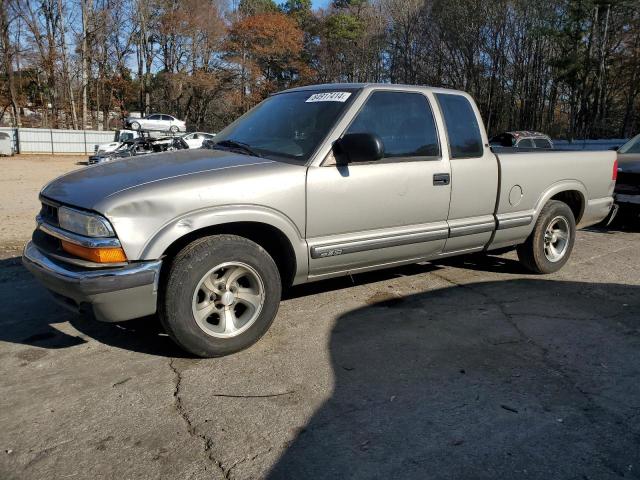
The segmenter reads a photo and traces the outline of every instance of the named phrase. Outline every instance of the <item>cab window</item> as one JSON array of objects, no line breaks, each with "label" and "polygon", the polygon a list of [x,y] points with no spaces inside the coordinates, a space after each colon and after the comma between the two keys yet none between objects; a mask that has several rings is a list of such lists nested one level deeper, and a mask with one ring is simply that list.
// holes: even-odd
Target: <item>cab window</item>
[{"label": "cab window", "polygon": [[370,96],[348,129],[346,133],[370,133],[379,136],[383,142],[386,158],[440,157],[440,149],[433,114],[427,98],[419,93],[413,93],[377,91]]},{"label": "cab window", "polygon": [[475,158],[483,156],[484,152],[482,137],[476,115],[468,99],[462,95],[452,94],[435,94],[442,111],[445,122],[450,150],[451,159],[464,158]]}]

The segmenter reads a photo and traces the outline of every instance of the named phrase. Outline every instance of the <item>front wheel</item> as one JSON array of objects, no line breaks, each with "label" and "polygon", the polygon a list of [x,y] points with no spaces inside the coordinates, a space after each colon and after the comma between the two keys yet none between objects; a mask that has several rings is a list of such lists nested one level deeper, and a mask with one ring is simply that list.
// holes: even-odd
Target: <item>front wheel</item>
[{"label": "front wheel", "polygon": [[131,125],[131,129],[137,131],[141,129],[140,123],[136,122],[132,122]]},{"label": "front wheel", "polygon": [[545,274],[556,272],[564,266],[570,257],[574,244],[576,232],[575,218],[571,209],[564,202],[552,200],[544,206],[539,216],[533,231],[524,244],[518,246],[517,251],[520,262],[526,268],[534,273]]},{"label": "front wheel", "polygon": [[271,325],[278,310],[281,294],[281,283],[279,273],[274,261],[264,249],[257,244],[245,238],[233,235],[214,235],[197,240],[185,247],[176,257],[170,268],[160,310],[160,318],[168,334],[182,348],[195,355],[203,357],[217,357],[237,352],[248,347],[261,338]]}]

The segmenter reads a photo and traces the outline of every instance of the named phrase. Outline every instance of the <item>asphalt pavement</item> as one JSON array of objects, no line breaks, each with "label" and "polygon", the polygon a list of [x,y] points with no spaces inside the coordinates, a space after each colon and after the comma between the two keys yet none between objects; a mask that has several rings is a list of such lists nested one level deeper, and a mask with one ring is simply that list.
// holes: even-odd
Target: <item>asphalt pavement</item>
[{"label": "asphalt pavement", "polygon": [[115,325],[87,321],[58,307],[20,264],[16,251],[3,254],[0,272],[0,479],[236,479],[262,478],[319,479],[603,479],[640,478],[640,229],[580,231],[571,262],[559,273],[547,276],[528,275],[510,254],[498,257],[475,255],[317,283],[292,289],[283,303],[272,329],[257,345],[236,355],[208,360],[190,358],[174,346],[153,317]]}]

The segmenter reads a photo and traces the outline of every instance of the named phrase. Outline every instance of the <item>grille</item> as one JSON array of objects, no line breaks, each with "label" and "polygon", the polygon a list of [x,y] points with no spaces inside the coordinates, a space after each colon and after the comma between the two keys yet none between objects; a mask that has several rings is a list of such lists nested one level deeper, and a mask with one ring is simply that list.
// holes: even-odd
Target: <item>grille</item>
[{"label": "grille", "polygon": [[40,250],[44,252],[57,253],[61,250],[60,240],[57,239],[40,230],[35,230],[32,236],[32,241]]},{"label": "grille", "polygon": [[43,220],[50,224],[57,226],[59,225],[58,216],[58,207],[43,201],[41,209],[40,214]]}]

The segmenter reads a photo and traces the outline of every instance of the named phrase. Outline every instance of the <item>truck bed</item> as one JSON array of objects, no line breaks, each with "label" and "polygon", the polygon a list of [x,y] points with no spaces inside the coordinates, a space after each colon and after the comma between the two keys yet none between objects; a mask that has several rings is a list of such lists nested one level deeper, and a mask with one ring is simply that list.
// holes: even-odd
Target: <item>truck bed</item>
[{"label": "truck bed", "polygon": [[[527,151],[515,148],[498,148],[492,150],[497,157],[499,169],[499,183],[495,214],[499,226],[490,248],[498,248],[508,245],[516,239],[528,236],[534,225],[526,219],[534,219],[547,201],[562,192],[563,199],[571,203],[577,223],[582,228],[596,223],[606,216],[612,205],[611,193],[614,187],[613,171],[617,153],[610,151],[591,151],[541,150]],[[513,228],[518,223],[522,223],[521,227]],[[509,224],[512,228],[505,228]]]}]

